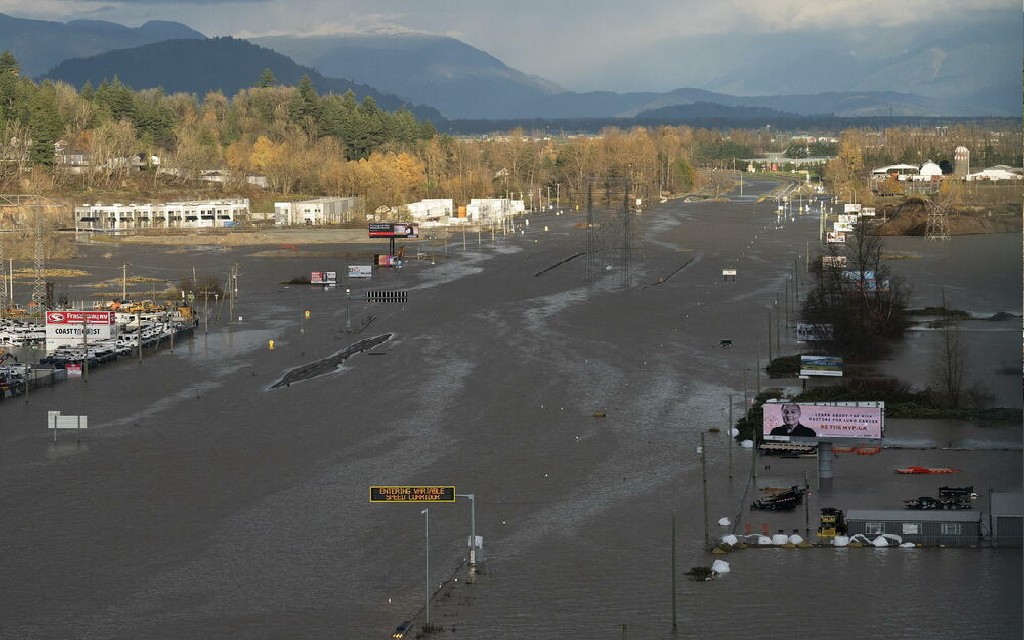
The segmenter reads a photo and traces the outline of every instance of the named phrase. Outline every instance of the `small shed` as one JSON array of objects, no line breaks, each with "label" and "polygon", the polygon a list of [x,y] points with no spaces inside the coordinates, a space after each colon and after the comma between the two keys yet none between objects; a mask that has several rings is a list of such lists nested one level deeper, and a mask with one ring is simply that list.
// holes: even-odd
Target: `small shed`
[{"label": "small shed", "polygon": [[845,513],[848,535],[862,534],[869,538],[884,534],[893,534],[901,537],[904,542],[926,545],[971,546],[979,544],[981,537],[981,513],[973,510],[851,510]]},{"label": "small shed", "polygon": [[1024,546],[1024,494],[1018,493],[1011,493],[991,492],[990,497],[990,514],[993,546]]}]

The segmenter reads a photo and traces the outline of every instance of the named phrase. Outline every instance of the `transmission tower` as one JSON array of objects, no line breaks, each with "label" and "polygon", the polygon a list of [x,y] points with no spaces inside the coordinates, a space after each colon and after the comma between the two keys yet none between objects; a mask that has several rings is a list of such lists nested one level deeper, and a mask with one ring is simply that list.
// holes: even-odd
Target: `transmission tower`
[{"label": "transmission tower", "polygon": [[5,271],[5,264],[3,248],[3,241],[0,239],[0,318],[2,318],[4,313],[8,308],[7,282],[8,283]]},{"label": "transmission tower", "polygon": [[47,301],[45,277],[45,253],[43,240],[42,221],[44,217],[39,207],[33,207],[34,235],[34,251],[33,262],[34,274],[32,296],[33,307],[38,312],[45,310]]},{"label": "transmission tower", "polygon": [[[639,238],[639,229],[631,203],[634,196],[630,178],[616,177],[595,177],[588,179],[586,187],[587,225],[587,280],[593,282],[597,276],[597,269],[619,267],[622,287],[632,286],[634,262],[643,258],[642,245]],[[595,200],[600,200],[599,204],[595,206]]]},{"label": "transmission tower", "polygon": [[[32,194],[0,194],[0,208],[9,208],[17,212],[12,218],[13,227],[30,224],[34,238],[33,267],[34,272],[33,287],[31,301],[36,312],[41,312],[46,308],[47,296],[45,277],[45,251],[43,227],[47,211],[52,210],[61,210],[61,205],[43,196]],[[17,215],[26,211],[29,215]],[[0,309],[4,300],[0,298]],[[9,303],[13,305],[13,296]]]},{"label": "transmission tower", "polygon": [[925,235],[927,240],[950,240],[948,216],[948,211],[946,207],[927,200],[926,202],[927,218]]}]

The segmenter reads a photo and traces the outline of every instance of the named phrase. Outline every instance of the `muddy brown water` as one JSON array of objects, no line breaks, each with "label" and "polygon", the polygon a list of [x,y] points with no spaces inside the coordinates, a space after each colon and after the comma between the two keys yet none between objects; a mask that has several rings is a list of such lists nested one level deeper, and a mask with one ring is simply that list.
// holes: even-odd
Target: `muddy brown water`
[{"label": "muddy brown water", "polygon": [[[517,234],[431,240],[428,258],[326,291],[281,283],[315,269],[345,272],[348,247],[318,248],[318,257],[256,257],[265,247],[145,248],[82,245],[80,263],[116,279],[121,265],[171,281],[240,268],[234,316],[217,304],[191,340],[93,371],[87,382],[77,379],[0,405],[0,636],[15,638],[388,638],[401,621],[425,622],[425,592],[438,590],[429,613],[447,636],[467,638],[672,638],[672,519],[677,527],[676,637],[981,638],[1021,638],[1022,557],[1019,549],[757,549],[725,555],[733,571],[710,583],[689,582],[682,572],[715,559],[705,552],[700,433],[707,439],[709,533],[752,530],[813,531],[818,507],[901,509],[903,500],[935,491],[936,479],[894,474],[892,468],[913,464],[961,468],[956,484],[1021,491],[1020,428],[891,420],[886,435],[897,447],[872,456],[840,455],[831,489],[818,491],[815,459],[772,459],[769,469],[724,437],[731,399],[737,416],[745,393],[770,384],[756,373],[766,356],[765,335],[819,230],[812,215],[783,221],[749,195],[769,186],[745,184],[747,198],[729,203],[670,203],[642,213],[643,251],[630,262],[630,286],[623,286],[623,259],[610,249],[588,260],[565,260],[588,246],[579,214],[536,216]],[[1020,309],[1020,234],[900,247],[923,255],[906,263],[923,303],[932,304],[940,281],[957,306],[982,312]],[[377,485],[448,485],[475,497],[476,533],[484,537],[483,570],[471,585],[463,562],[470,525],[470,501],[429,505],[429,575],[424,505],[369,503],[368,488]],[[752,469],[759,487],[811,483],[809,508],[785,514],[750,512]],[[336,371],[271,390],[287,372],[342,353],[356,341],[388,334],[390,340],[346,359]],[[47,409],[90,416],[87,433],[50,435],[45,428]],[[978,331],[997,353],[1018,353],[1019,318],[1013,331]],[[408,291],[407,303],[365,303],[369,289]],[[892,366],[913,366],[915,339],[911,338]],[[738,269],[735,282],[722,279],[726,268]],[[782,351],[799,348],[783,334]],[[791,391],[797,380],[770,382]]]}]

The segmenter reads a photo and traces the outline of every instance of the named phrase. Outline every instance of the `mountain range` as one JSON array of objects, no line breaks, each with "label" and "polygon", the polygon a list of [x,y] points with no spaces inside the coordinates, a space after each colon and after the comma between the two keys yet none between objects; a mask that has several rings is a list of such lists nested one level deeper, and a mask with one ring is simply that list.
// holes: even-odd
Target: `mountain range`
[{"label": "mountain range", "polygon": [[269,69],[280,86],[297,86],[304,75],[308,76],[319,94],[343,94],[351,90],[360,99],[371,96],[380,108],[391,112],[405,106],[419,119],[439,123],[445,121],[440,112],[432,107],[412,105],[401,98],[352,81],[325,77],[315,69],[297,64],[286,56],[243,40],[226,37],[210,39],[165,40],[129,49],[112,50],[87,58],[75,58],[63,61],[44,75],[43,79],[60,80],[80,88],[86,81],[95,87],[103,80],[116,76],[125,85],[136,90],[159,87],[168,93],[186,92],[202,96],[211,91],[219,91],[229,98],[243,89],[257,85],[264,70]]},{"label": "mountain range", "polygon": [[[1020,116],[1020,55],[1009,57],[1021,45],[1010,26],[986,40],[939,33],[916,50],[877,50],[847,59],[833,53],[809,54],[807,47],[825,46],[813,37],[784,48],[786,55],[757,56],[706,82],[709,89],[683,88],[666,92],[571,92],[543,78],[515,70],[488,53],[451,37],[403,33],[381,33],[319,37],[265,37],[243,41],[231,38],[208,38],[180,22],[150,22],[134,29],[108,22],[78,20],[65,23],[20,19],[0,14],[0,50],[11,50],[28,76],[66,81],[78,87],[87,79],[94,85],[115,75],[134,89],[158,86],[169,92],[182,91],[203,95],[213,89],[229,94],[256,83],[263,68],[271,68],[280,84],[294,84],[307,73],[320,93],[354,91],[358,96],[371,95],[386,110],[407,104],[416,115],[439,124],[445,119],[685,118],[707,113],[708,105],[721,105],[730,118],[758,118],[770,113],[846,117],[895,116]],[[721,90],[771,88],[777,92],[758,95],[734,95]],[[830,87],[830,91],[801,90],[811,86]],[[700,109],[670,109],[699,103]],[[678,46],[699,47],[698,39]]]}]

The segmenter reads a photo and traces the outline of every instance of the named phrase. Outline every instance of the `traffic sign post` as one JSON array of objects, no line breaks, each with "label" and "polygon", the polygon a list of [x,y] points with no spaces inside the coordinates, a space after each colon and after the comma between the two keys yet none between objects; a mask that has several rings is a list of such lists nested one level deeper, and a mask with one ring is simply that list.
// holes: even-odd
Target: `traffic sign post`
[{"label": "traffic sign post", "polygon": [[455,502],[455,486],[370,486],[370,502]]}]

